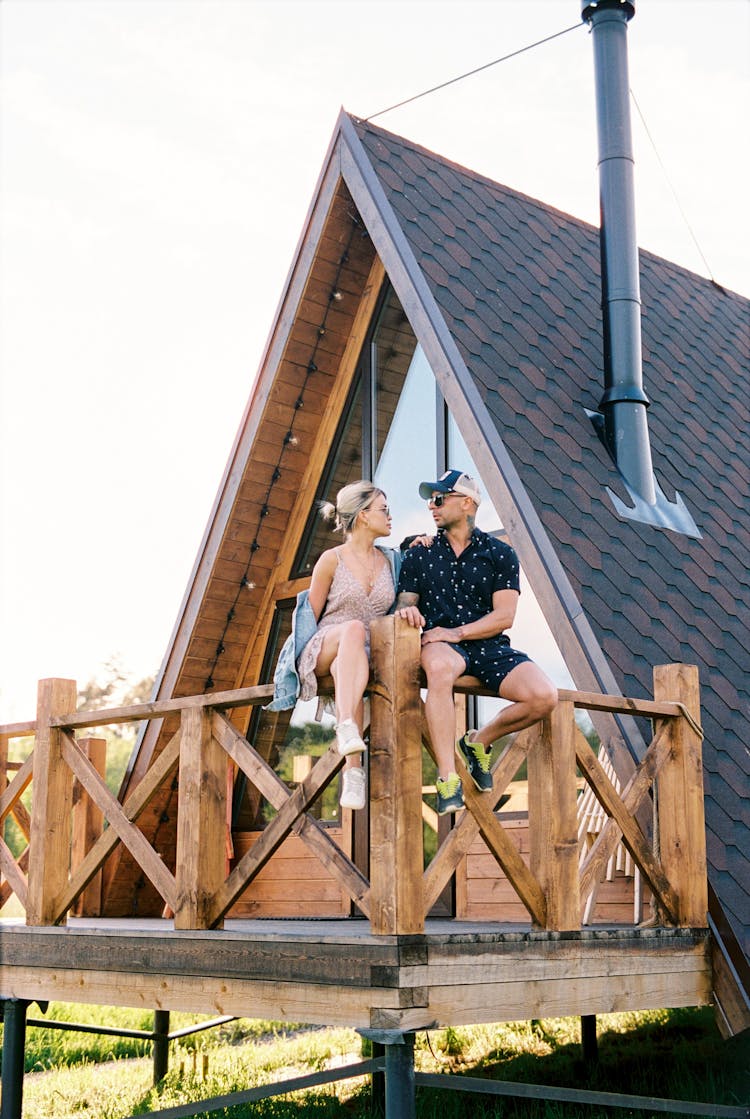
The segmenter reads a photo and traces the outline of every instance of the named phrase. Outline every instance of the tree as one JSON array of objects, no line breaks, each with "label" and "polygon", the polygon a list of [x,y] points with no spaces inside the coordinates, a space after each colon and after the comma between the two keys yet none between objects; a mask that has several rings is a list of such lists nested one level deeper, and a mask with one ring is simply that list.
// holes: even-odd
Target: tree
[{"label": "tree", "polygon": [[[154,676],[149,676],[135,679],[125,666],[119,654],[113,654],[78,692],[79,707],[94,710],[118,706],[128,706],[146,702],[151,696],[154,684]],[[91,733],[96,736],[105,738],[107,745],[106,782],[111,791],[116,794],[119,789],[126,766],[135,745],[139,724],[128,722],[94,728]]]}]

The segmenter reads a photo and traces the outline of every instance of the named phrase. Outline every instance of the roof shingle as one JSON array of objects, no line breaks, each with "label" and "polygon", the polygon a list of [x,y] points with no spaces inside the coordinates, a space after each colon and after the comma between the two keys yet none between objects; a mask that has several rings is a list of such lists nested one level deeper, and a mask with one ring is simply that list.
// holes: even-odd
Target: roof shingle
[{"label": "roof shingle", "polygon": [[640,253],[644,386],[652,404],[649,415],[655,474],[668,497],[678,490],[703,534],[699,540],[618,518],[604,491],[606,486],[630,504],[617,473],[583,409],[596,407],[603,391],[598,229],[502,186],[371,125],[355,122],[358,135],[504,444],[625,695],[650,695],[653,665],[673,660],[698,664],[701,680],[709,876],[747,958],[750,954],[750,758],[748,729],[750,665],[747,629],[750,607],[750,419],[747,405],[750,362],[750,308],[745,299],[648,252]]}]

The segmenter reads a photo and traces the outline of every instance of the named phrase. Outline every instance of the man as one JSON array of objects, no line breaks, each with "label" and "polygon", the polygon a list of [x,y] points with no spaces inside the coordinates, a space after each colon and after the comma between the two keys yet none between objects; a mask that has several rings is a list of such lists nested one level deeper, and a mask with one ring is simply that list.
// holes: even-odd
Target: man
[{"label": "man", "polygon": [[[429,546],[417,544],[404,553],[395,613],[416,627],[423,627],[421,662],[427,678],[426,716],[438,766],[437,789],[438,814],[452,813],[463,807],[463,789],[454,768],[454,751],[458,749],[478,790],[492,790],[490,763],[492,743],[502,736],[519,731],[546,716],[557,704],[557,688],[527,655],[512,648],[505,632],[513,623],[520,591],[518,559],[513,548],[476,528],[476,514],[481,498],[476,480],[458,469],[447,470],[437,481],[420,483],[419,493],[429,504],[438,533]],[[480,730],[469,730],[456,744],[453,685],[460,675],[474,675],[510,704]]]}]

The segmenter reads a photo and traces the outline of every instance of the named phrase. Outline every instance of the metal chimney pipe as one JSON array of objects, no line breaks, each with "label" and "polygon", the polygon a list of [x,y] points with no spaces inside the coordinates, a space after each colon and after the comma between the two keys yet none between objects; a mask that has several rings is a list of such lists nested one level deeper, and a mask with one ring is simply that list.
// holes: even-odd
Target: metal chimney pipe
[{"label": "metal chimney pipe", "polygon": [[593,40],[598,140],[601,223],[600,227],[605,391],[599,406],[604,415],[604,438],[623,478],[635,495],[650,506],[657,501],[646,412],[649,402],[642,384],[640,290],[636,231],[627,47],[627,24],[636,12],[634,0],[582,0],[582,19],[591,26]]}]

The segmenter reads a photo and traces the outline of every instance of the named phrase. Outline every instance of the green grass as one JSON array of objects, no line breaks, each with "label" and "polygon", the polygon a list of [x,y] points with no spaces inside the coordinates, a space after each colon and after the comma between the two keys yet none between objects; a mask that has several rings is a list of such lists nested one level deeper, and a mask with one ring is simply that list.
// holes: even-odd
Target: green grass
[{"label": "green grass", "polygon": [[[357,1061],[362,1057],[362,1040],[355,1030],[306,1027],[244,1019],[171,1043],[169,1074],[157,1090],[153,1088],[149,1042],[29,1027],[27,1037],[27,1075],[24,1088],[24,1119],[115,1119],[243,1090],[254,1086]],[[581,1059],[579,1019],[569,1018],[457,1028],[417,1033],[415,1059],[418,1071],[489,1077],[494,1079],[746,1106],[750,1098],[750,1035],[722,1042],[710,1008],[602,1016],[598,1019],[599,1061],[587,1069]],[[620,1115],[647,1118],[653,1114],[417,1088],[417,1119],[610,1119]],[[370,1119],[370,1080],[361,1078],[214,1113],[229,1119],[301,1119]],[[125,1009],[51,1004],[47,1017],[148,1030],[153,1026],[152,1013]],[[173,1013],[169,1025],[173,1030],[206,1017]],[[29,1017],[41,1016],[34,1005]]]}]

